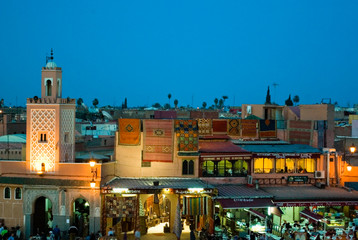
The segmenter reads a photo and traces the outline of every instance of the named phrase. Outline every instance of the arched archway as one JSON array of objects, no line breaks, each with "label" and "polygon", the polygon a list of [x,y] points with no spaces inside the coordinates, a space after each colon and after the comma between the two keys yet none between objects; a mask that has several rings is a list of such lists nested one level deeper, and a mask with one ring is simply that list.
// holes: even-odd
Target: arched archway
[{"label": "arched archway", "polygon": [[52,204],[51,200],[43,196],[36,198],[34,205],[33,220],[33,227],[32,231],[34,235],[37,234],[41,234],[42,232],[47,233],[48,233],[49,229],[52,228],[53,215],[52,210]]},{"label": "arched archway", "polygon": [[89,219],[90,207],[89,203],[86,199],[82,198],[77,198],[73,203],[72,220],[72,224],[76,226],[78,230],[78,235],[81,237],[85,237],[89,235]]}]

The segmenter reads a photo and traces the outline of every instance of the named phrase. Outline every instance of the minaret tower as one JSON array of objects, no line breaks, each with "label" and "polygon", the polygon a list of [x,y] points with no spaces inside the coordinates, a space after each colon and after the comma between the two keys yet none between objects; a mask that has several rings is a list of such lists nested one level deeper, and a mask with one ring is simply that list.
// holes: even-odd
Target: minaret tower
[{"label": "minaret tower", "polygon": [[62,69],[55,64],[53,55],[53,51],[51,48],[51,56],[46,58],[46,66],[42,68],[41,87],[41,98],[36,96],[27,99],[27,133],[26,154],[27,168],[29,172],[36,172],[41,174],[58,172],[59,162],[74,162],[75,130],[75,99],[66,98],[62,98]]}]

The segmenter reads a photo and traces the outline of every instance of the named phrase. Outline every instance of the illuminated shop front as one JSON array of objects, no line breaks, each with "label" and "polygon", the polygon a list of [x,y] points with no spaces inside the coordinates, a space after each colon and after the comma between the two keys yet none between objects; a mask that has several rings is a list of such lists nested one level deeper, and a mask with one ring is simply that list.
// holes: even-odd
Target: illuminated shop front
[{"label": "illuminated shop front", "polygon": [[199,142],[200,162],[200,176],[205,177],[246,177],[250,173],[251,153],[237,146],[230,142],[222,142],[218,141],[216,142]]},{"label": "illuminated shop front", "polygon": [[[179,218],[184,227],[185,231],[190,231],[190,225],[201,229],[209,218],[213,217],[213,205],[211,197],[214,193],[214,188],[209,184],[203,182],[199,179],[195,178],[115,178],[107,183],[102,192],[102,231],[107,233],[111,227],[118,234],[132,231],[139,228],[142,234],[151,233],[155,233],[153,229],[161,229],[161,232],[172,232],[175,221]],[[178,201],[180,203],[181,215],[178,217],[177,210]]]},{"label": "illuminated shop front", "polygon": [[350,192],[345,189],[338,187],[332,187],[323,189],[307,184],[308,185],[286,186],[280,186],[262,187],[263,190],[268,193],[273,195],[273,203],[282,210],[283,213],[281,217],[274,216],[273,220],[274,228],[279,229],[284,220],[291,223],[295,221],[311,223],[326,229],[333,228],[345,228],[349,222],[356,218],[356,214],[355,210],[358,205],[358,192]]},{"label": "illuminated shop front", "polygon": [[[271,155],[271,157],[254,157],[254,173],[313,173],[316,171],[317,157],[313,158],[311,154],[307,159],[303,155],[293,156],[290,154],[282,154],[278,155]],[[275,158],[277,157],[283,157],[281,158]]]},{"label": "illuminated shop front", "polygon": [[275,144],[273,143],[269,145],[262,142],[260,144],[247,142],[244,144],[242,141],[239,146],[248,151],[252,152],[253,162],[253,169],[252,174],[307,174],[314,173],[317,169],[318,163],[321,156],[321,151],[308,145],[294,144],[290,144],[283,142],[278,142]]},{"label": "illuminated shop front", "polygon": [[246,237],[250,230],[259,233],[265,232],[267,227],[268,215],[270,207],[274,207],[272,200],[272,195],[269,194],[259,189],[251,188],[244,185],[220,185],[216,186],[218,190],[218,194],[215,198],[216,202],[215,207],[215,229],[219,237],[225,228],[230,233],[234,235],[238,235],[241,237]]}]

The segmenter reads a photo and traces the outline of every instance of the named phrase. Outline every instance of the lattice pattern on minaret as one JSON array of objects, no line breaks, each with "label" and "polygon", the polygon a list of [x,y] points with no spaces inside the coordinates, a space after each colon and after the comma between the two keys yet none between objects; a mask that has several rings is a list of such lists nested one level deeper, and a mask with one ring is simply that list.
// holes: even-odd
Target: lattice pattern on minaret
[{"label": "lattice pattern on minaret", "polygon": [[[45,168],[47,172],[54,172],[55,170],[56,146],[55,139],[55,117],[56,113],[55,109],[31,109],[31,120],[30,156],[30,171],[39,171],[41,168],[41,164],[45,162]],[[46,142],[39,142],[39,132],[46,132],[47,140]]]},{"label": "lattice pattern on minaret", "polygon": [[[61,112],[61,157],[60,161],[63,162],[73,162],[74,160],[74,120],[75,114],[73,109],[62,109]],[[68,143],[64,142],[66,132],[67,134],[68,132]],[[67,160],[66,158],[67,155]]]}]

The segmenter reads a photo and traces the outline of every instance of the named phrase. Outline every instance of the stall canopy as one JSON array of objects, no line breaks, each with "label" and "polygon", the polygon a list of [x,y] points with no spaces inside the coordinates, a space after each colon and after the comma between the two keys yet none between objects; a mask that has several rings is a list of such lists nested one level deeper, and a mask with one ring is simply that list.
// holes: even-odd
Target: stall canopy
[{"label": "stall canopy", "polygon": [[272,211],[272,213],[279,217],[281,217],[283,214],[283,212],[280,207],[273,207],[271,211]]},{"label": "stall canopy", "polygon": [[218,195],[212,198],[216,199],[224,209],[252,208],[263,208],[275,206],[272,202],[272,195],[269,194],[259,189],[248,187],[245,185],[228,184],[224,185],[215,185],[218,191]]},{"label": "stall canopy", "polygon": [[218,199],[218,200],[221,205],[223,209],[229,209],[248,208],[263,208],[270,207],[274,206],[271,199],[263,198],[243,198],[239,199]]},{"label": "stall canopy", "polygon": [[254,215],[262,219],[265,219],[266,217],[267,216],[259,212],[252,209],[245,209],[245,210]]},{"label": "stall canopy", "polygon": [[318,221],[319,221],[324,218],[323,217],[323,216],[320,215],[312,212],[307,209],[306,209],[302,211],[301,210],[300,214],[307,218],[309,218],[317,222]]},{"label": "stall canopy", "polygon": [[352,191],[350,192],[345,189],[337,187],[332,187],[324,189],[321,189],[314,186],[309,186],[305,185],[299,186],[286,186],[264,187],[260,188],[269,194],[273,195],[273,201],[277,207],[283,207],[308,206],[341,206],[350,205],[350,206],[358,204],[358,191]]}]

